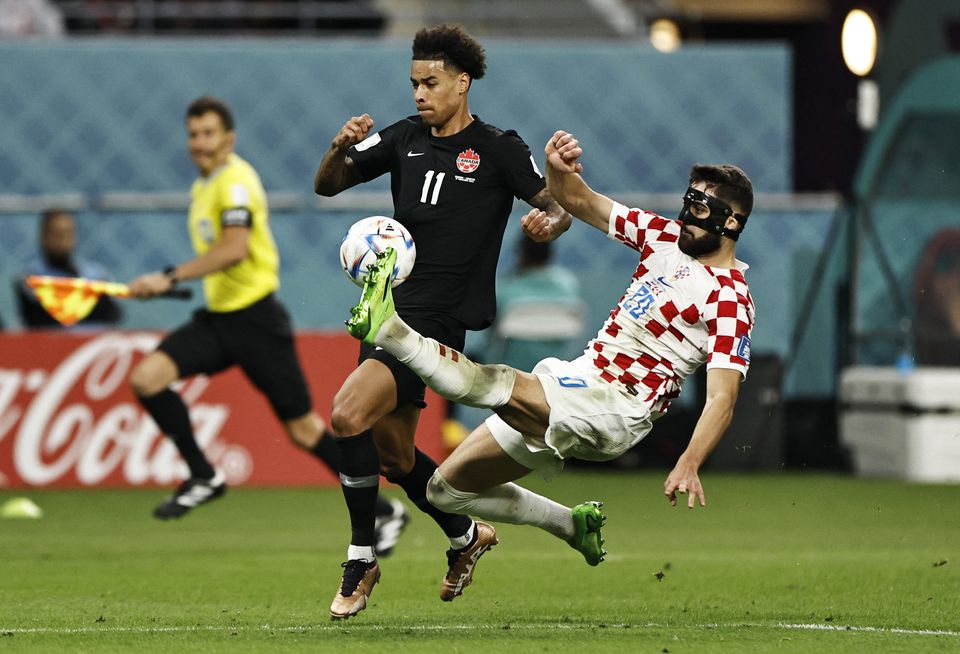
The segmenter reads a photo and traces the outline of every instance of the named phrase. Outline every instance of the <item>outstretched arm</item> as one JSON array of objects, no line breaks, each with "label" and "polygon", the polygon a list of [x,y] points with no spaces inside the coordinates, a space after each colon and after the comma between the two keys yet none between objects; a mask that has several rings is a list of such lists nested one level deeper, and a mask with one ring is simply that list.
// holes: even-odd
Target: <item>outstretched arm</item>
[{"label": "outstretched arm", "polygon": [[144,274],[129,283],[132,296],[141,299],[148,299],[170,291],[177,282],[203,277],[209,274],[223,270],[243,261],[248,255],[249,227],[229,226],[223,229],[221,236],[204,254],[176,266],[168,273],[158,272]]},{"label": "outstretched arm", "polygon": [[314,179],[314,189],[317,194],[329,197],[334,195],[363,181],[362,177],[351,159],[347,154],[349,148],[365,139],[374,123],[368,113],[358,117],[353,117],[344,124],[332,141],[330,147],[320,163]]},{"label": "outstretched arm", "polygon": [[553,241],[569,228],[572,222],[572,216],[564,210],[552,196],[547,188],[545,188],[527,201],[534,208],[521,219],[521,229],[532,240],[538,242]]},{"label": "outstretched arm", "polygon": [[579,160],[583,151],[574,135],[558,130],[545,145],[547,181],[547,188],[555,199],[567,212],[606,233],[608,228],[610,214],[613,207],[613,200],[596,192],[588,186],[581,176],[583,167]]},{"label": "outstretched arm", "polygon": [[697,498],[702,508],[706,505],[705,496],[698,474],[698,470],[707,457],[714,449],[729,425],[733,415],[733,409],[738,395],[741,376],[740,371],[724,368],[714,368],[707,371],[706,401],[690,442],[666,480],[664,486],[664,494],[674,507],[677,502],[676,493],[685,494],[689,493],[688,507],[693,510]]}]

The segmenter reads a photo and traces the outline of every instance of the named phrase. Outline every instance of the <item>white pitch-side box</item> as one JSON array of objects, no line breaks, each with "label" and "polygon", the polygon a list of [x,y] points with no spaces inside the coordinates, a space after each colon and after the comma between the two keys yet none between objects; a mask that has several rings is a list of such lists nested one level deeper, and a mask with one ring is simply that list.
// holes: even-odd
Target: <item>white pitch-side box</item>
[{"label": "white pitch-side box", "polygon": [[920,482],[960,482],[960,368],[944,368],[922,367],[906,371],[890,367],[857,366],[845,369],[841,375],[840,390],[841,402],[840,437],[843,444],[850,448],[856,472],[861,475],[891,477]]}]

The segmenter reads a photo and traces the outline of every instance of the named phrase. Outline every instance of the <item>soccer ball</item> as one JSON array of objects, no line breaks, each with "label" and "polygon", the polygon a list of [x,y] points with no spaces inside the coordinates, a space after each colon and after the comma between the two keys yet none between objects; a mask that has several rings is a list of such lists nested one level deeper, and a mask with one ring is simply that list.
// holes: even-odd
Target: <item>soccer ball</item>
[{"label": "soccer ball", "polygon": [[399,286],[410,274],[414,265],[416,254],[415,244],[408,230],[396,220],[383,216],[373,216],[359,220],[351,226],[341,242],[339,251],[341,265],[344,272],[356,285],[362,286],[365,280],[369,265],[375,262],[376,256],[388,247],[393,247],[397,252],[397,260],[393,275],[392,287]]}]

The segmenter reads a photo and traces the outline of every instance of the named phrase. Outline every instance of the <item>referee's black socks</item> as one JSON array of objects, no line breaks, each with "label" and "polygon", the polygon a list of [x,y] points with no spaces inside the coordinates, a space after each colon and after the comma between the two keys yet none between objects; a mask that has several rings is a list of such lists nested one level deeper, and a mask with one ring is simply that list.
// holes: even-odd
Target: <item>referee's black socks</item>
[{"label": "referee's black socks", "polygon": [[316,444],[309,450],[313,456],[325,464],[335,473],[340,473],[340,468],[339,464],[340,456],[340,450],[335,438],[329,430],[324,430]]},{"label": "referee's black socks", "polygon": [[140,403],[157,424],[161,431],[172,440],[189,468],[191,477],[202,479],[212,479],[215,475],[215,471],[200,449],[196,441],[187,406],[178,394],[168,388],[150,397],[137,397]]},{"label": "referee's black socks", "polygon": [[438,466],[430,457],[416,448],[414,466],[405,477],[389,480],[402,487],[411,501],[422,511],[430,516],[441,528],[448,538],[458,538],[464,536],[472,526],[473,522],[470,516],[446,513],[438,509],[428,502],[426,495],[427,484]]}]

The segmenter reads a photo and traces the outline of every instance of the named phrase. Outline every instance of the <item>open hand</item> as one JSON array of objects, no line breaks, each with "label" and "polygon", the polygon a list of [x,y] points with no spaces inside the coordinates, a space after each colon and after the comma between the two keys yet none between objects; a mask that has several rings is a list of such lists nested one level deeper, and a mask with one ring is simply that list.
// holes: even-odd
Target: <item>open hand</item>
[{"label": "open hand", "polygon": [[546,212],[536,208],[534,208],[521,218],[521,228],[523,233],[532,240],[536,242],[544,242],[552,240],[556,237],[555,231],[556,221],[552,220]]},{"label": "open hand", "polygon": [[706,503],[703,488],[699,479],[696,467],[679,460],[667,478],[664,485],[664,493],[671,505],[676,506],[677,502],[676,494],[689,494],[687,505],[692,510],[695,505],[695,500],[699,499],[700,506],[705,507]]}]

